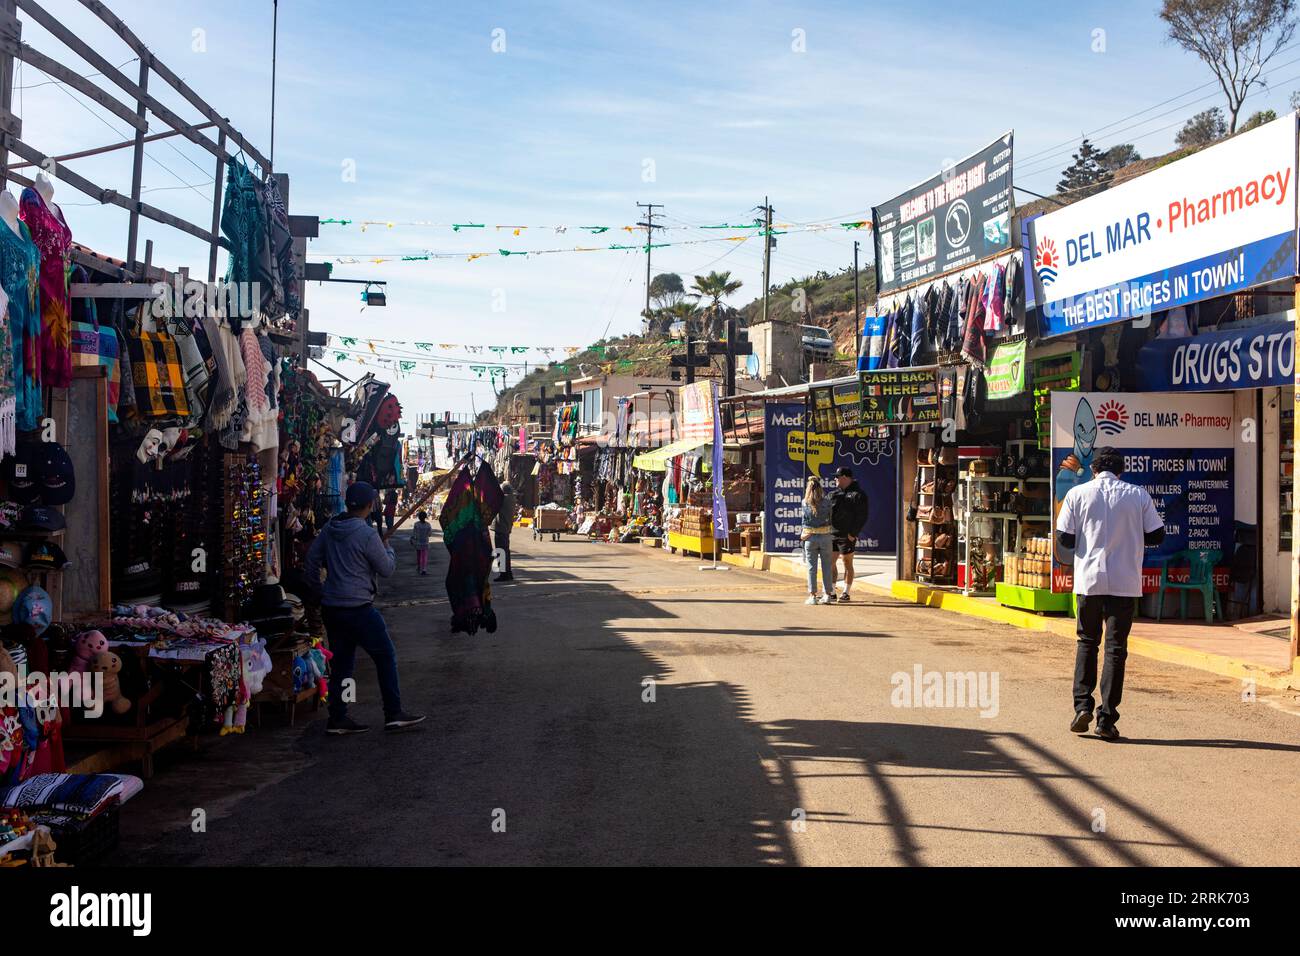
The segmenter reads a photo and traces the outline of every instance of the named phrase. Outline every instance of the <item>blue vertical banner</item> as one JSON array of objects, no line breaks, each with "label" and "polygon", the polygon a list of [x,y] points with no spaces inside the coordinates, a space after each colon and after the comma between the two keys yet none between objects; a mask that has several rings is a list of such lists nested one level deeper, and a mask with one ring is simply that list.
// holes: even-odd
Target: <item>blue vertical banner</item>
[{"label": "blue vertical banner", "polygon": [[896,467],[897,441],[893,434],[883,438],[872,437],[869,428],[830,432],[813,432],[809,441],[805,436],[802,403],[769,403],[764,406],[764,551],[771,553],[790,553],[800,547],[800,509],[805,483],[805,460],[810,474],[818,475],[828,493],[835,489],[835,475],[840,467],[849,467],[868,498],[868,520],[857,540],[857,552],[893,554],[899,507]]},{"label": "blue vertical banner", "polygon": [[724,540],[729,537],[727,508],[725,498],[724,456],[721,414],[718,401],[717,382],[711,380],[711,395],[713,423],[712,491],[714,538]]}]

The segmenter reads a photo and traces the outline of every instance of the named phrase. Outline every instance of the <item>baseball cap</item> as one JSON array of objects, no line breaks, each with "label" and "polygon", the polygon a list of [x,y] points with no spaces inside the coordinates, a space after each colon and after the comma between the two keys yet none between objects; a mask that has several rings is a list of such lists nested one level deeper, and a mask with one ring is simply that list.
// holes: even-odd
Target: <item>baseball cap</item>
[{"label": "baseball cap", "polygon": [[64,505],[71,501],[75,493],[75,478],[73,464],[66,450],[57,442],[45,442],[40,444],[36,453],[36,466],[41,502],[45,505]]},{"label": "baseball cap", "polygon": [[5,458],[0,473],[8,484],[8,495],[11,499],[24,505],[29,505],[38,500],[43,489],[40,482],[41,460],[39,445],[34,442],[20,442],[12,455]]},{"label": "baseball cap", "polygon": [[377,499],[378,493],[374,486],[366,482],[357,481],[348,487],[345,496],[346,507],[350,510],[361,507]]},{"label": "baseball cap", "polygon": [[7,542],[0,542],[0,566],[12,568],[17,568],[21,566],[22,562],[22,555],[19,546],[13,543]]},{"label": "baseball cap", "polygon": [[66,521],[61,513],[49,507],[31,506],[23,510],[19,525],[22,530],[43,531],[52,532],[62,530],[66,527]]},{"label": "baseball cap", "polygon": [[838,468],[837,473],[837,477],[843,477],[852,478],[853,474],[852,470],[846,466]]},{"label": "baseball cap", "polygon": [[57,544],[47,541],[40,541],[31,543],[26,550],[25,560],[24,564],[27,569],[40,571],[55,570],[63,570],[69,563],[65,554]]}]

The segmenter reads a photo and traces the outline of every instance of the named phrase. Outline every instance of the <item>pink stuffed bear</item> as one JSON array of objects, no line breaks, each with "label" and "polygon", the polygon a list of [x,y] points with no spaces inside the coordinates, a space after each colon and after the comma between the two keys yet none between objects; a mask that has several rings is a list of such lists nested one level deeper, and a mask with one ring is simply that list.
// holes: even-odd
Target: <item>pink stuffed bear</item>
[{"label": "pink stuffed bear", "polygon": [[75,673],[81,673],[86,672],[96,655],[108,651],[109,647],[107,638],[99,630],[92,630],[79,635],[74,647],[74,655],[70,665],[70,670]]}]

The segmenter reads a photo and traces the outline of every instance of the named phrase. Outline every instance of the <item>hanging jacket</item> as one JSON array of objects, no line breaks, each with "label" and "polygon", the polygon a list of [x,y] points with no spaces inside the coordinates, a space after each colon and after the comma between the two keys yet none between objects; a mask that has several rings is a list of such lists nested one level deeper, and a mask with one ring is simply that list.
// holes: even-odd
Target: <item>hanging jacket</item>
[{"label": "hanging jacket", "polygon": [[913,305],[910,323],[909,345],[907,365],[914,367],[925,363],[921,361],[928,350],[928,338],[926,326],[926,302],[928,292],[924,295],[919,295]]},{"label": "hanging jacket", "polygon": [[983,294],[987,277],[982,274],[977,274],[971,283],[968,310],[961,348],[961,354],[972,364],[983,368],[987,355],[983,327],[984,310],[983,305]]},{"label": "hanging jacket", "polygon": [[986,284],[984,332],[997,335],[1002,332],[1004,327],[1003,318],[1005,269],[1000,265],[996,265]]},{"label": "hanging jacket", "polygon": [[1007,267],[1005,278],[1005,299],[1004,316],[1006,323],[1010,326],[1020,325],[1024,307],[1024,288],[1022,259],[1018,256],[1012,256]]}]

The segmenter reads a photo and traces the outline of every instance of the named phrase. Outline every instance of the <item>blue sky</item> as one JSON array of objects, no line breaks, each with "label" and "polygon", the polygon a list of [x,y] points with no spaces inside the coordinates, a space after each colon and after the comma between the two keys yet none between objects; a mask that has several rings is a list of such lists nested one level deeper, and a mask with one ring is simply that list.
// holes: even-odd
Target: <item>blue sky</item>
[{"label": "blue sky", "polygon": [[[956,5],[952,3],[629,3],[469,4],[281,0],[275,163],[292,177],[291,211],[336,218],[550,225],[635,223],[637,201],[663,203],[669,226],[747,221],[767,194],[780,221],[801,223],[869,217],[869,208],[1014,128],[1016,184],[1050,193],[1080,136],[1174,97],[1182,97],[1095,135],[1100,146],[1132,141],[1145,156],[1167,151],[1182,119],[1219,101],[1204,65],[1164,40],[1154,3]],[[309,285],[312,327],[345,335],[481,345],[570,346],[637,329],[644,295],[644,255],[617,252],[338,266],[335,276],[388,280],[389,307],[361,311],[358,286]],[[271,0],[113,0],[110,6],[175,70],[266,152],[269,148]],[[462,232],[419,227],[358,229],[323,226],[310,258],[597,245],[585,234]],[[125,124],[23,66],[16,95],[26,141],[51,155],[127,139]],[[176,140],[149,145],[144,174],[147,201],[192,221],[208,223],[213,165],[208,153]],[[754,240],[656,249],[653,270],[691,274],[726,268],[746,284],[733,301],[742,304],[761,289],[761,245]],[[493,401],[491,386],[464,369],[393,380],[407,413],[479,410]],[[852,233],[826,232],[781,237],[772,260],[774,282],[852,263]],[[113,256],[125,254],[126,215],[62,187],[56,192],[77,238]],[[47,0],[46,7],[119,65],[133,54],[74,0]],[[145,224],[159,264],[205,272],[206,248],[168,229]],[[1299,46],[1278,56],[1272,87],[1250,103],[1283,111],[1300,78]],[[102,186],[130,190],[130,151],[67,164]],[[66,60],[62,47],[30,23],[23,38],[39,50]],[[438,357],[481,365],[494,356],[439,352]],[[372,366],[334,362],[329,363],[354,378]],[[699,230],[669,232],[670,242],[702,238]],[[493,52],[493,30],[504,30],[504,52]],[[193,118],[177,96],[164,101]]]}]

